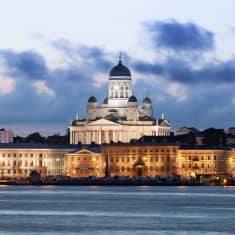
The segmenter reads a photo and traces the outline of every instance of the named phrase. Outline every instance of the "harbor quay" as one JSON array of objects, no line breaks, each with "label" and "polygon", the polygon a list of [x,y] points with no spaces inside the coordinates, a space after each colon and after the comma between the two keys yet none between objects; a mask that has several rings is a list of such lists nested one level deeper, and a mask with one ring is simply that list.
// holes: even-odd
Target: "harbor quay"
[{"label": "harbor quay", "polygon": [[161,181],[171,180],[192,181],[204,182],[217,181],[226,184],[235,180],[235,146],[183,146],[177,143],[163,142],[146,142],[141,139],[132,143],[113,143],[97,145],[93,144],[87,145],[65,145],[31,144],[9,143],[11,144],[0,144],[0,177],[2,182],[9,180],[25,179],[29,178],[32,172],[37,172],[42,179],[57,177],[61,178],[78,179],[110,179],[119,177],[121,179],[153,179]]}]

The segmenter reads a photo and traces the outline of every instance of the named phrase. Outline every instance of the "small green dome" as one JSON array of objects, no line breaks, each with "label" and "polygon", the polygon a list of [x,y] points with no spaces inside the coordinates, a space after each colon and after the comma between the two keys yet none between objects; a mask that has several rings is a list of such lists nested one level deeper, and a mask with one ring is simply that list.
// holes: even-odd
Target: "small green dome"
[{"label": "small green dome", "polygon": [[103,102],[103,104],[108,104],[108,97],[106,97]]},{"label": "small green dome", "polygon": [[137,98],[135,96],[131,96],[130,98],[129,96],[128,102],[137,102]]},{"label": "small green dome", "polygon": [[151,99],[149,97],[145,97],[143,100],[143,103],[150,104],[152,103]]},{"label": "small green dome", "polygon": [[97,100],[95,96],[91,96],[88,100],[89,103],[93,103],[97,102]]}]

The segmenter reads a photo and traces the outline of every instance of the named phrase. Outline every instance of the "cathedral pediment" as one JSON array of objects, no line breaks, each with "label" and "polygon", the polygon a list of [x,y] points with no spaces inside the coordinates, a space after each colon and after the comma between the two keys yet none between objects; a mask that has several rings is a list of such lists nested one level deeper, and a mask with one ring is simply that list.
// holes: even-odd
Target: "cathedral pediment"
[{"label": "cathedral pediment", "polygon": [[87,126],[119,126],[121,125],[113,121],[105,119],[106,118],[102,118],[94,121],[92,121],[87,124]]}]

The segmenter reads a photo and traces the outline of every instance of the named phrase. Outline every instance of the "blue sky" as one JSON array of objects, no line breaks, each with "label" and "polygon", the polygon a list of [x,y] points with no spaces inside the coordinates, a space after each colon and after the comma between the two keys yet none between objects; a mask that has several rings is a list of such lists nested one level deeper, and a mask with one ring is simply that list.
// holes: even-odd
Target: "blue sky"
[{"label": "blue sky", "polygon": [[44,134],[65,131],[69,120],[73,119],[77,112],[81,118],[85,116],[85,106],[88,98],[93,92],[101,103],[107,94],[107,84],[109,71],[117,62],[119,51],[123,52],[123,61],[131,70],[134,83],[134,93],[140,102],[147,95],[151,97],[154,104],[154,114],[158,117],[163,111],[171,122],[174,130],[184,125],[195,126],[199,128],[214,127],[226,128],[234,125],[235,107],[235,96],[234,92],[235,84],[235,26],[234,1],[230,0],[190,0],[165,1],[151,0],[121,0],[117,1],[103,0],[96,1],[88,0],[36,0],[6,1],[0,0],[0,28],[1,32],[0,43],[0,126],[12,129],[18,134],[26,134],[37,129]]}]

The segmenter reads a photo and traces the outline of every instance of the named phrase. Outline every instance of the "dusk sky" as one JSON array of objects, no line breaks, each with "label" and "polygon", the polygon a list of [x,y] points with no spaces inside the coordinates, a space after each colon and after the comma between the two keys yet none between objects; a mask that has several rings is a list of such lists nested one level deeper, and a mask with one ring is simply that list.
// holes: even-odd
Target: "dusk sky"
[{"label": "dusk sky", "polygon": [[24,135],[38,129],[42,134],[64,133],[70,120],[74,119],[77,112],[80,118],[85,117],[85,111],[87,100],[93,93],[101,103],[107,95],[107,85],[109,72],[113,66],[117,64],[120,50],[123,55],[123,62],[131,71],[134,84],[134,94],[140,103],[147,94],[152,99],[154,106],[154,115],[159,118],[163,111],[175,130],[182,126],[195,126],[201,129],[210,127],[227,128],[235,125],[235,16],[234,12],[235,4],[234,0],[163,0],[121,0],[117,1],[103,0],[96,1],[88,0],[34,0],[8,1],[0,0],[0,108],[0,127],[10,128],[18,134]]}]

